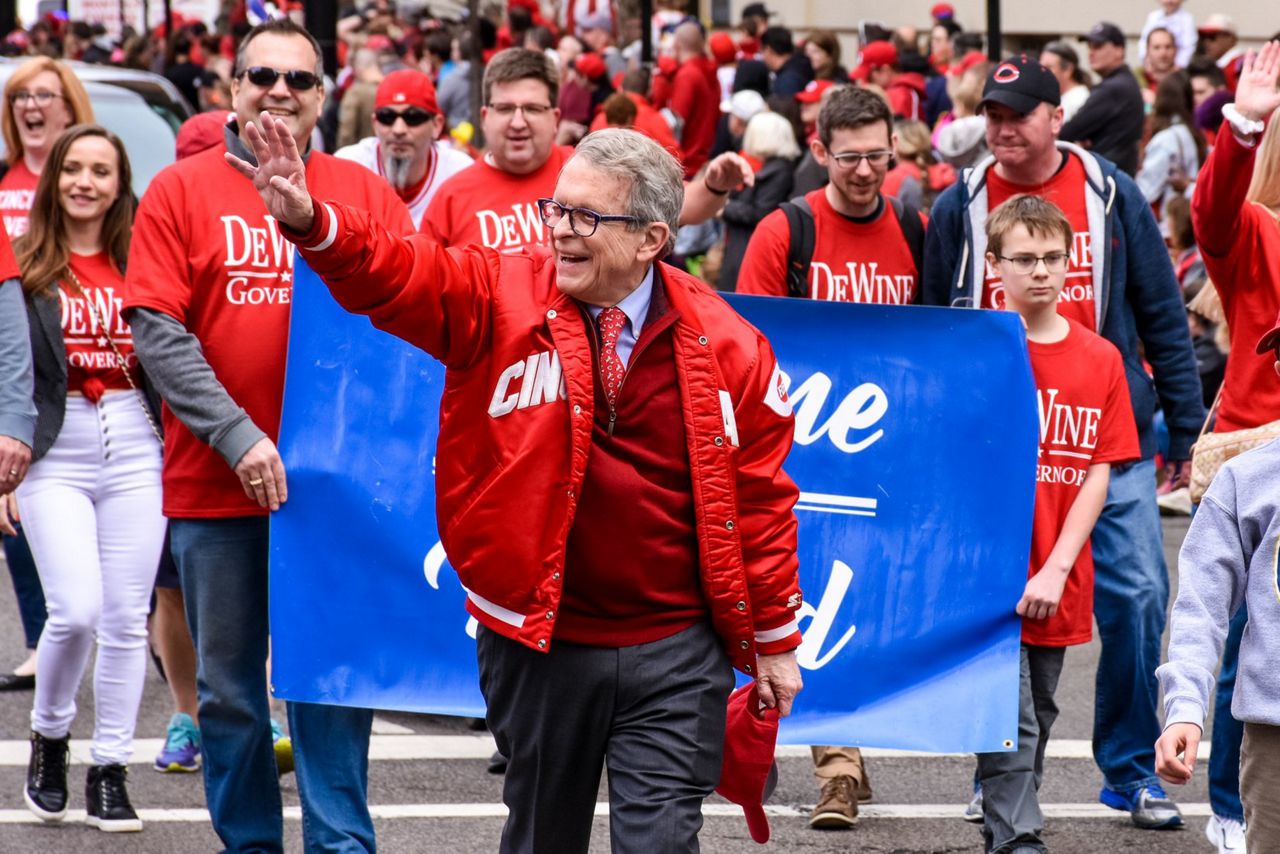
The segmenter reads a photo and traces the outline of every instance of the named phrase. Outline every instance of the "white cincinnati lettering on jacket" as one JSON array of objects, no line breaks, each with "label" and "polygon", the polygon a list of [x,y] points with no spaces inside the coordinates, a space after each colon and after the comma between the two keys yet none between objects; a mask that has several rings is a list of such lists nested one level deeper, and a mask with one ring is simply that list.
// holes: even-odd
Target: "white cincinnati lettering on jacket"
[{"label": "white cincinnati lettering on jacket", "polygon": [[544,403],[568,399],[558,353],[553,350],[534,353],[508,366],[499,375],[488,410],[490,416],[496,418],[504,416],[516,410],[521,410]]}]

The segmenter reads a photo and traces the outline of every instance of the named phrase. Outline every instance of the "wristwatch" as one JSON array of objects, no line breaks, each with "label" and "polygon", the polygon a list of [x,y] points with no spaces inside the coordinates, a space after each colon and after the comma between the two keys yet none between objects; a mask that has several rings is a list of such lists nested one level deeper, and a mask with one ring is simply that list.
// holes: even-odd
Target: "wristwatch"
[{"label": "wristwatch", "polygon": [[1233,103],[1228,103],[1222,107],[1222,116],[1229,124],[1233,132],[1238,138],[1247,139],[1261,134],[1266,129],[1263,121],[1249,119],[1242,114]]}]

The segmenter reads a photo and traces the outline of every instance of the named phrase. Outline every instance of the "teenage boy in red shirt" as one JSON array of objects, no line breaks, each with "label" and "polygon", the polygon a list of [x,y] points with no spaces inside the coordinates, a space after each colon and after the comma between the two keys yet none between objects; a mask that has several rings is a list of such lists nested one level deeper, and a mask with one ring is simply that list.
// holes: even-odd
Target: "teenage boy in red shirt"
[{"label": "teenage boy in red shirt", "polygon": [[1054,695],[1067,646],[1087,643],[1092,637],[1093,575],[1090,535],[1105,502],[1111,464],[1136,460],[1141,456],[1122,361],[1116,346],[1057,311],[1069,264],[1073,233],[1061,209],[1037,196],[1016,195],[997,208],[987,220],[987,264],[998,268],[1004,282],[1006,307],[1020,314],[1025,325],[1039,411],[1040,443],[1028,583],[1015,609],[1023,619],[1021,654],[1019,742],[1015,751],[978,754],[986,851],[1044,851],[1042,814],[1037,795],[1043,773],[1044,748],[1057,713]]}]

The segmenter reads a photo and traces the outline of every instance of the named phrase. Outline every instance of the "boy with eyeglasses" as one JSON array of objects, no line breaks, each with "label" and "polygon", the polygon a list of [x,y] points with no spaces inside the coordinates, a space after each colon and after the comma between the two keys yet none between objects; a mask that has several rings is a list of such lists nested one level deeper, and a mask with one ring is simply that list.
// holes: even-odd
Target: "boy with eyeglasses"
[{"label": "boy with eyeglasses", "polygon": [[[887,101],[866,89],[840,86],[828,93],[818,117],[818,137],[811,144],[813,156],[828,172],[829,184],[787,203],[763,219],[753,233],[737,277],[736,290],[740,293],[782,296],[801,296],[821,300],[889,304],[918,303],[926,220],[920,212],[880,193],[887,173],[895,164],[893,120]],[[735,282],[723,282],[722,290],[734,290]]]},{"label": "boy with eyeglasses", "polygon": [[427,207],[441,185],[449,178],[472,165],[471,158],[439,139],[444,121],[430,76],[415,69],[401,69],[386,75],[377,87],[372,118],[374,135],[335,152],[335,156],[360,163],[386,180],[408,207],[416,229],[420,227]]},{"label": "boy with eyeglasses", "polygon": [[1005,286],[1005,305],[1023,318],[1037,391],[1040,437],[1028,580],[1015,610],[1022,619],[1018,739],[1015,751],[978,754],[977,762],[984,812],[985,851],[1018,854],[1047,851],[1042,839],[1043,817],[1038,801],[1046,743],[1058,711],[1054,698],[1066,647],[1089,642],[1092,638],[1093,568],[1089,537],[1105,503],[1111,465],[1138,459],[1139,445],[1121,356],[1113,344],[1058,312],[1058,302],[1068,274],[1072,229],[1061,209],[1039,197],[1022,194],[1008,199],[987,218],[987,264],[999,272]]}]

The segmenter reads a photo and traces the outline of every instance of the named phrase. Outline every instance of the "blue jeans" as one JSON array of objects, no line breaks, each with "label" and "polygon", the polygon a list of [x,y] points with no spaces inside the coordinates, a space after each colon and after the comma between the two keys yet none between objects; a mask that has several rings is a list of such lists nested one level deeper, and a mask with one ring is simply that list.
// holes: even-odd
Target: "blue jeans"
[{"label": "blue jeans", "polygon": [[1091,537],[1095,570],[1095,612],[1102,646],[1097,674],[1093,742],[1094,757],[1108,787],[1126,793],[1157,782],[1154,770],[1154,745],[1161,732],[1158,710],[1158,684],[1154,673],[1161,659],[1161,638],[1166,622],[1169,597],[1169,583],[1158,508],[1155,498],[1155,468],[1153,460],[1145,460],[1111,474],[1106,503]]},{"label": "blue jeans", "polygon": [[1224,648],[1224,653],[1217,684],[1208,779],[1211,809],[1215,815],[1244,822],[1244,812],[1240,796],[1240,753],[1244,730],[1243,725],[1232,716],[1231,709],[1242,634],[1248,619],[1247,609],[1243,603],[1231,621]]},{"label": "blue jeans", "polygon": [[43,630],[47,615],[43,590],[35,564],[22,527],[17,524],[18,537],[3,536],[3,549],[16,596],[27,649],[35,650]]},{"label": "blue jeans", "polygon": [[[229,852],[283,852],[281,800],[271,736],[266,665],[268,650],[268,520],[259,516],[223,519],[171,519],[171,548],[180,576],[189,627],[197,655],[197,684],[206,798],[214,828]],[[289,716],[303,816],[304,845],[308,851],[373,852],[374,834],[366,797],[367,757],[372,711],[311,704],[289,704]]]}]

